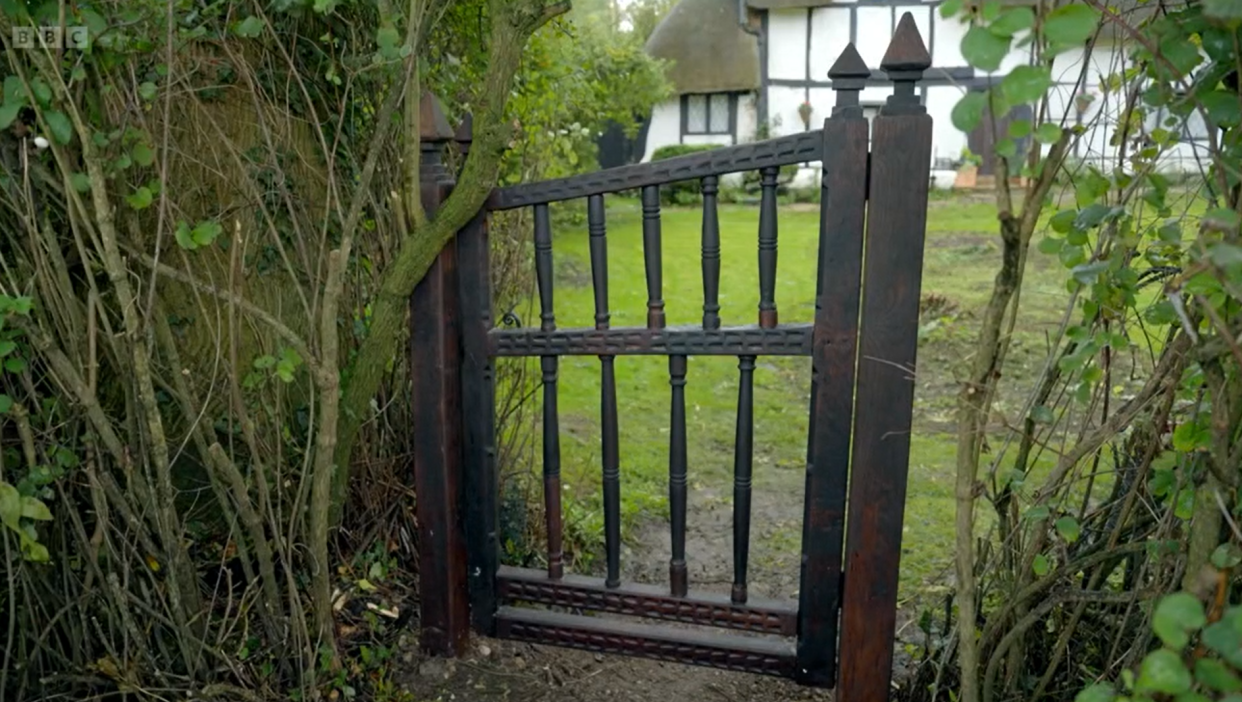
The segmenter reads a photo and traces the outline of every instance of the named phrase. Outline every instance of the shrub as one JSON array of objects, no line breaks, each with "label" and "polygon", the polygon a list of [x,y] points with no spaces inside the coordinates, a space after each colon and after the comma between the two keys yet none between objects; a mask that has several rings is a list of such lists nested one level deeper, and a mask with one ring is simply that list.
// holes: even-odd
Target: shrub
[{"label": "shrub", "polygon": [[[688,180],[662,186],[660,192],[662,205],[687,205],[694,204],[700,201],[700,184],[698,180]],[[658,148],[653,154],[652,162],[717,149],[719,145],[711,144],[694,145],[688,144],[674,144]]]}]

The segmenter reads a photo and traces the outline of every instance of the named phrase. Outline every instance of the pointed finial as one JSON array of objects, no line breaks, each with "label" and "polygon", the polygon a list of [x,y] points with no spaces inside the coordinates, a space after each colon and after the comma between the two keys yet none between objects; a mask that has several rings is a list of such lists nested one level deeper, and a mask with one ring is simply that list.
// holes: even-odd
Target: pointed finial
[{"label": "pointed finial", "polygon": [[931,59],[911,13],[906,11],[899,21],[889,46],[881,62],[881,67],[887,74],[894,85],[894,90],[881,111],[881,115],[914,114],[925,114],[926,110],[915,92],[915,85],[923,76],[924,71],[931,66]]},{"label": "pointed finial", "polygon": [[870,70],[851,41],[845,48],[828,72],[828,76],[835,81],[843,79],[867,79],[870,75]]},{"label": "pointed finial", "polygon": [[862,118],[863,114],[859,104],[859,95],[872,73],[852,42],[846,46],[827,74],[831,78],[833,89],[836,93],[836,103],[832,112],[832,117],[849,117]]},{"label": "pointed finial", "polygon": [[891,74],[895,72],[922,72],[931,66],[932,61],[912,14],[905,11],[898,23],[888,48],[881,62],[881,68]]},{"label": "pointed finial", "polygon": [[454,139],[454,133],[444,114],[440,100],[431,91],[424,91],[420,99],[419,107],[420,115],[420,142],[445,142]]}]

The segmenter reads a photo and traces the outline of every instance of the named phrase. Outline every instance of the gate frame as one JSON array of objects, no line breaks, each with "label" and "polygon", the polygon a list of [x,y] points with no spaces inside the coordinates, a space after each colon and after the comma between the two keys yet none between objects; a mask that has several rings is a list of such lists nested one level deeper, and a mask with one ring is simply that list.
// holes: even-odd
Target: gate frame
[{"label": "gate frame", "polygon": [[[909,454],[921,276],[931,158],[932,123],[914,90],[931,61],[910,13],[904,14],[881,64],[895,88],[869,130],[857,97],[871,73],[851,43],[829,72],[838,101],[816,144],[824,162],[815,318],[811,341],[812,377],[801,580],[793,677],[806,684],[836,687],[839,702],[876,702],[887,698],[891,677],[899,562]],[[522,578],[499,566],[492,329],[488,232],[489,211],[548,201],[530,197],[533,192],[556,192],[555,200],[630,187],[675,181],[679,166],[713,163],[756,151],[753,144],[572,178],[495,190],[487,205],[443,250],[411,297],[410,353],[420,570],[422,649],[436,655],[463,655],[470,631],[497,636],[498,579],[504,571],[508,589]],[[464,154],[470,147],[470,119],[454,135],[433,94],[421,99],[421,196],[430,217],[454,186],[439,154],[454,139]],[[627,640],[621,647],[660,658],[659,646],[695,646],[687,639],[671,644],[629,630],[642,627],[609,621],[595,634]],[[714,607],[712,598],[652,593],[647,600],[676,612],[681,604]],[[760,327],[778,332],[774,301],[761,302]],[[574,596],[590,596],[596,586],[565,576],[551,582],[568,582]],[[617,584],[609,581],[592,601],[607,612]],[[556,355],[544,356],[544,383],[556,383]],[[662,310],[657,321],[649,315],[649,331],[663,332]],[[787,633],[789,625],[777,611],[773,626]],[[796,135],[758,144],[800,143]],[[502,634],[524,624],[510,615]],[[773,199],[771,232],[774,272],[775,212]],[[734,668],[726,661],[703,655],[715,665]],[[866,177],[859,178],[858,164],[866,163]],[[728,600],[717,608],[728,619]],[[550,315],[550,273],[546,283]],[[659,241],[657,208],[654,241]]]}]

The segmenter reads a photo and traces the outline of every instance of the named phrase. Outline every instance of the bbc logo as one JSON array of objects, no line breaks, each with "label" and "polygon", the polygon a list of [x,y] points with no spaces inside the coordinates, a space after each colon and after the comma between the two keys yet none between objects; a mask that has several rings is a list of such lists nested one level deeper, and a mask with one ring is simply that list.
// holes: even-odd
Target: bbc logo
[{"label": "bbc logo", "polygon": [[83,50],[89,47],[89,37],[88,28],[84,26],[53,26],[33,27],[12,27],[12,42],[15,49],[74,49]]}]

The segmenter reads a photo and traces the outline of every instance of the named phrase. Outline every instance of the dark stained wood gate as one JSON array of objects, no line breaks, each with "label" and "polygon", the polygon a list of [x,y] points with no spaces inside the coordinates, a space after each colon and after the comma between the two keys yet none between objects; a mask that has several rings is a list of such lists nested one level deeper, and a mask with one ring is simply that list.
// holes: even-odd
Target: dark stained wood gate
[{"label": "dark stained wood gate", "polygon": [[[421,642],[428,651],[454,656],[463,652],[469,630],[507,638],[791,677],[810,685],[836,687],[839,702],[875,702],[888,699],[912,410],[918,310],[933,128],[915,88],[931,61],[910,14],[904,15],[881,65],[895,90],[869,128],[858,98],[870,72],[851,44],[829,72],[838,102],[822,129],[648,164],[621,167],[565,179],[503,188],[442,253],[413,296],[411,351],[421,578]],[[799,598],[795,603],[760,600],[747,594],[753,435],[753,374],[758,356],[810,356],[813,366]],[[668,586],[629,584],[621,580],[617,392],[613,359],[621,355],[667,356],[670,376],[669,493],[672,540]],[[731,595],[696,592],[686,572],[687,431],[684,389],[695,356],[737,356],[740,377],[735,446],[733,506],[734,577]],[[500,357],[540,357],[543,383],[543,470],[549,553],[546,571],[508,567],[499,563],[492,361]],[[601,579],[566,573],[563,563],[557,378],[559,358],[597,355],[601,371],[602,479],[607,574]],[[780,166],[822,160],[823,174],[815,323],[780,325],[776,298],[777,178]],[[762,189],[757,250],[760,296],[755,325],[727,326],[719,315],[720,241],[716,196],[722,174],[758,170]],[[681,328],[666,327],[662,284],[660,186],[698,179],[703,195],[702,239],[703,323]],[[532,207],[540,312],[538,327],[497,328],[489,303],[488,212]],[[648,321],[643,328],[615,328],[610,325],[605,194],[641,190]],[[559,328],[554,303],[550,203],[586,198],[595,314],[594,328]],[[453,136],[433,100],[424,100],[424,199],[431,216],[452,185],[437,153]],[[666,623],[647,624],[552,611],[548,608],[624,615]],[[706,625],[727,631],[708,634],[667,623]]]}]

